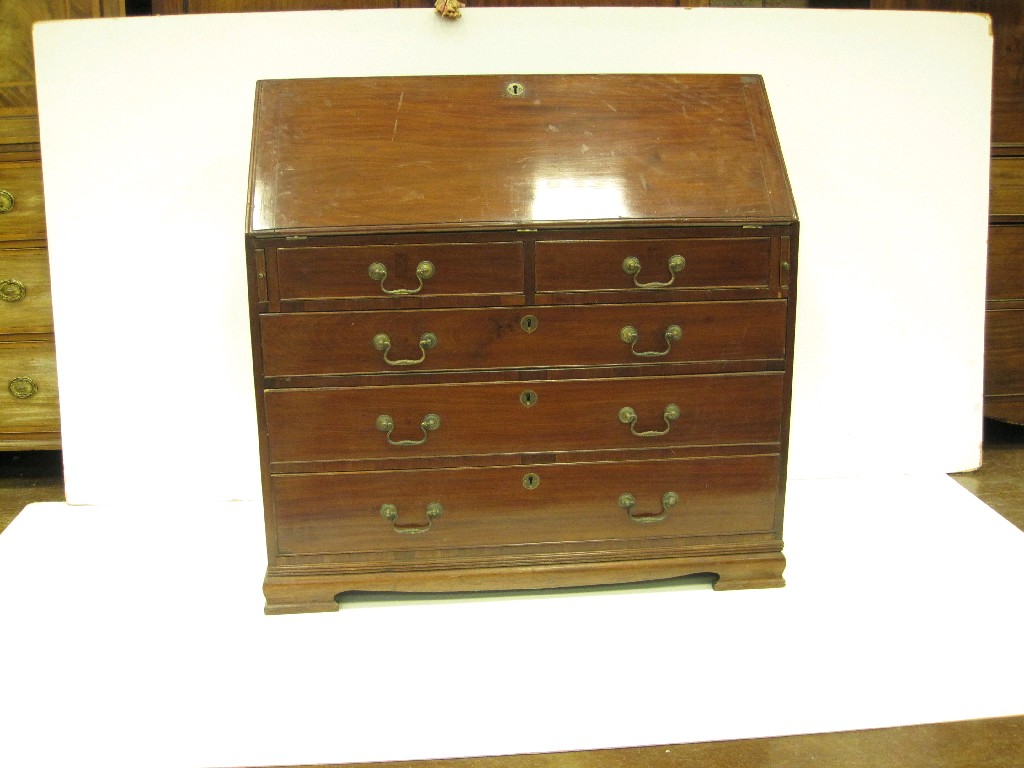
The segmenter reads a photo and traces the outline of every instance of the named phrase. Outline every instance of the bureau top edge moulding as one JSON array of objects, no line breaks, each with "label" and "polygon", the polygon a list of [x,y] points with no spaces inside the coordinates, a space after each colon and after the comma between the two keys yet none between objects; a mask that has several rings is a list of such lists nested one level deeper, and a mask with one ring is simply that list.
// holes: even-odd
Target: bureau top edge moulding
[{"label": "bureau top edge moulding", "polygon": [[264,589],[269,613],[332,610],[347,591],[452,591],[632,582],[701,573],[715,574],[717,589],[783,586],[782,534],[792,367],[798,220],[763,82],[759,76],[679,74],[343,78],[261,81],[256,89],[246,242],[268,556]]}]

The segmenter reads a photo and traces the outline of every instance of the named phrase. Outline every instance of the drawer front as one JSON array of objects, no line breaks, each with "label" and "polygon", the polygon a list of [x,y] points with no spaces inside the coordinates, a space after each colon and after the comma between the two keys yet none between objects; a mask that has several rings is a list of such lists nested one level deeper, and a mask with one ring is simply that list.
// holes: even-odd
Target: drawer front
[{"label": "drawer front", "polygon": [[418,549],[447,550],[445,557],[459,556],[455,549],[539,544],[692,537],[772,532],[775,519],[779,464],[777,455],[723,458],[432,470],[273,476],[272,485],[280,555],[342,554],[348,552],[410,553]]},{"label": "drawer front", "polygon": [[290,389],[267,391],[265,403],[272,462],[291,462],[456,456],[753,443],[776,443],[780,440],[783,387],[782,373],[672,377],[412,386],[314,390]]},{"label": "drawer front", "polygon": [[53,331],[52,308],[47,253],[45,249],[0,251],[0,333],[47,333]]},{"label": "drawer front", "polygon": [[0,162],[0,240],[39,239],[45,236],[45,225],[43,209],[43,194],[41,164],[37,161],[16,161]]},{"label": "drawer front", "polygon": [[989,229],[989,250],[987,286],[987,297],[988,301],[999,300],[1024,300],[1024,225],[995,225]]},{"label": "drawer front", "polygon": [[996,216],[1024,216],[1024,157],[993,157],[991,163],[991,180],[990,213]]},{"label": "drawer front", "polygon": [[985,396],[1024,394],[1024,309],[1007,309],[986,311],[984,385]]},{"label": "drawer front", "polygon": [[679,300],[687,291],[732,288],[768,288],[771,250],[770,237],[753,238],[688,238],[668,239],[540,241],[536,243],[536,293],[583,292],[599,291],[620,294],[612,300],[623,300],[631,294],[638,300],[650,300],[656,291],[660,297]]},{"label": "drawer front", "polygon": [[0,399],[4,403],[0,409],[0,432],[54,432],[59,430],[59,410],[54,346],[52,342],[0,342]]},{"label": "drawer front", "polygon": [[281,248],[276,253],[279,289],[281,301],[300,300],[310,309],[323,300],[401,299],[413,306],[422,299],[444,297],[462,298],[473,295],[522,295],[524,290],[524,258],[521,244],[508,242],[490,243],[461,243]]},{"label": "drawer front", "polygon": [[261,317],[264,371],[266,376],[284,376],[547,367],[565,367],[699,361],[782,360],[785,355],[786,301],[700,302],[681,304],[633,305],[411,311],[391,313],[351,312],[266,315]]}]

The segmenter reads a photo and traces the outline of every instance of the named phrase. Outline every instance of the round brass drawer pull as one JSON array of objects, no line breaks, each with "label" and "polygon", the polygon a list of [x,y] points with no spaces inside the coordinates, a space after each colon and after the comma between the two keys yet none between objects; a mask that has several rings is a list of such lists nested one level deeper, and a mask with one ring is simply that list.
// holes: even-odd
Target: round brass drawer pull
[{"label": "round brass drawer pull", "polygon": [[642,283],[638,281],[638,276],[642,268],[640,260],[635,257],[627,257],[622,263],[622,269],[628,275],[632,276],[633,280],[635,286],[642,289],[652,289],[663,288],[671,286],[674,282],[676,275],[682,271],[685,267],[686,262],[684,257],[678,254],[670,257],[667,264],[668,270],[670,274],[670,280],[663,282],[648,282]]},{"label": "round brass drawer pull", "polygon": [[415,273],[419,285],[413,289],[388,289],[383,285],[388,276],[387,266],[377,261],[369,266],[368,273],[371,280],[378,282],[383,293],[393,296],[403,296],[417,294],[424,288],[424,281],[429,279],[435,274],[435,268],[431,261],[420,261],[416,268]]},{"label": "round brass drawer pull", "polygon": [[439,415],[430,413],[424,416],[420,424],[423,435],[422,439],[416,440],[393,440],[390,435],[396,427],[391,415],[383,414],[376,418],[376,428],[385,434],[387,443],[393,446],[418,446],[426,442],[430,432],[436,431],[440,428],[441,422]]},{"label": "round brass drawer pull", "polygon": [[660,514],[635,514],[634,509],[637,504],[637,500],[632,494],[626,493],[622,494],[618,499],[618,503],[621,508],[625,510],[630,519],[638,523],[650,523],[659,522],[665,519],[670,509],[676,505],[679,501],[679,497],[677,493],[670,491],[664,494],[662,498],[662,510]]},{"label": "round brass drawer pull", "polygon": [[382,505],[380,509],[381,517],[391,522],[393,529],[396,533],[408,534],[423,533],[429,530],[433,521],[443,513],[443,506],[437,502],[432,502],[426,506],[427,523],[423,525],[412,523],[397,523],[399,512],[396,505],[387,503]]},{"label": "round brass drawer pull", "polygon": [[16,377],[9,382],[8,389],[11,395],[19,399],[28,399],[35,395],[38,391],[38,387],[35,381],[28,377]]},{"label": "round brass drawer pull", "polygon": [[659,437],[667,434],[671,427],[671,422],[677,420],[681,414],[681,410],[677,404],[668,404],[663,411],[663,418],[666,426],[664,430],[656,431],[636,431],[636,424],[638,416],[635,410],[629,406],[621,408],[618,414],[618,418],[621,423],[629,425],[631,433],[638,437]]},{"label": "round brass drawer pull", "polygon": [[24,284],[17,280],[13,279],[0,280],[0,300],[13,303],[23,300],[27,294],[27,290]]},{"label": "round brass drawer pull", "polygon": [[624,343],[628,344],[633,355],[641,358],[666,356],[671,350],[671,346],[673,342],[679,342],[682,338],[682,330],[680,326],[674,324],[667,327],[663,335],[666,342],[666,349],[662,351],[637,351],[635,347],[639,337],[637,330],[632,326],[626,326],[621,329],[620,338]]},{"label": "round brass drawer pull", "polygon": [[0,214],[4,214],[9,212],[15,207],[15,200],[13,194],[4,189],[0,189]]},{"label": "round brass drawer pull", "polygon": [[429,332],[423,334],[420,339],[418,344],[422,353],[418,359],[405,359],[393,360],[388,357],[388,353],[391,348],[391,341],[388,335],[381,333],[374,336],[372,340],[372,344],[375,349],[383,353],[384,362],[392,366],[411,366],[423,363],[426,359],[426,355],[427,351],[436,347],[438,343],[438,337],[434,334]]}]

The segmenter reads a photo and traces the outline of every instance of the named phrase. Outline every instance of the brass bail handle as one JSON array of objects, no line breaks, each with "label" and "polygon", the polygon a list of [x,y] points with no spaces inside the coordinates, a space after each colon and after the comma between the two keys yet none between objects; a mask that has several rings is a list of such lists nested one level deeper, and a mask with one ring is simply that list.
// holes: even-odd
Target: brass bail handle
[{"label": "brass bail handle", "polygon": [[665,519],[670,509],[676,505],[679,501],[679,497],[677,493],[670,491],[664,494],[661,501],[662,509],[661,514],[637,514],[633,511],[637,504],[637,499],[633,494],[625,493],[619,497],[618,502],[620,508],[624,509],[632,521],[639,523],[650,523],[659,522]]},{"label": "brass bail handle", "polygon": [[635,287],[643,289],[655,289],[668,287],[673,285],[677,274],[681,272],[685,267],[686,262],[683,256],[677,254],[671,256],[666,264],[671,278],[664,282],[639,282],[638,277],[642,267],[640,260],[636,257],[627,257],[622,263],[622,268],[624,272],[632,277]]},{"label": "brass bail handle", "polygon": [[413,289],[388,289],[383,285],[388,276],[387,266],[378,262],[373,263],[369,266],[368,273],[371,280],[378,282],[383,293],[393,296],[405,296],[419,293],[424,288],[424,281],[429,279],[435,274],[435,266],[429,261],[423,260],[416,266],[415,275],[419,285]]},{"label": "brass bail handle", "polygon": [[376,418],[376,429],[384,433],[388,444],[401,447],[423,445],[427,440],[430,432],[436,431],[440,428],[441,422],[440,417],[436,414],[431,413],[424,416],[420,424],[423,435],[422,439],[416,440],[393,440],[391,435],[395,428],[394,418],[387,414],[382,414]]},{"label": "brass bail handle", "polygon": [[666,435],[670,430],[671,426],[671,422],[677,420],[681,414],[681,410],[677,404],[669,404],[664,407],[663,416],[665,426],[665,430],[649,431],[636,431],[636,424],[638,420],[638,416],[636,412],[633,408],[628,406],[621,408],[618,414],[618,418],[621,423],[629,425],[631,433],[638,437],[657,437]]},{"label": "brass bail handle", "polygon": [[411,366],[423,363],[426,359],[427,351],[436,347],[439,341],[435,334],[428,332],[421,336],[418,345],[421,350],[421,356],[416,359],[403,359],[393,360],[389,358],[388,354],[391,348],[391,340],[387,334],[379,333],[372,338],[372,345],[376,350],[383,353],[383,359],[386,364],[393,366]]},{"label": "brass bail handle", "polygon": [[423,524],[398,522],[399,511],[396,505],[388,503],[383,504],[380,509],[381,517],[392,523],[393,530],[397,533],[404,534],[411,534],[424,533],[429,530],[433,521],[443,513],[443,506],[437,502],[430,502],[426,508],[427,523]]},{"label": "brass bail handle", "polygon": [[644,358],[665,356],[671,351],[672,343],[681,341],[682,337],[682,330],[680,326],[674,324],[667,327],[663,334],[666,344],[666,348],[661,351],[637,351],[636,346],[639,336],[638,332],[634,326],[626,326],[621,329],[620,334],[620,339],[630,346],[630,351],[634,356]]}]

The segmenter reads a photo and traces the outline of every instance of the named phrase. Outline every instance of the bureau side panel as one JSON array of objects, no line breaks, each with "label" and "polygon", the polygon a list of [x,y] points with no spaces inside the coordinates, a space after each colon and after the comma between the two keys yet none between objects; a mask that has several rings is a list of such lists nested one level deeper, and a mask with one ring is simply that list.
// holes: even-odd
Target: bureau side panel
[{"label": "bureau side panel", "polygon": [[246,237],[247,278],[248,283],[252,361],[261,471],[261,487],[263,499],[268,560],[272,566],[277,554],[277,528],[271,486],[270,449],[266,419],[264,396],[264,365],[260,321],[261,314],[269,310],[267,256],[262,242],[251,236]]}]

